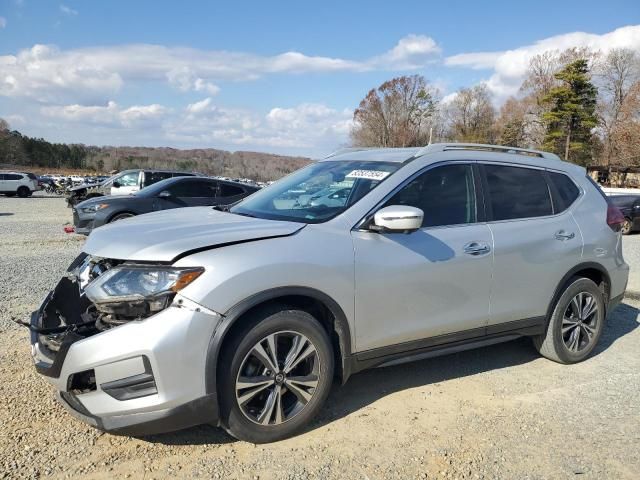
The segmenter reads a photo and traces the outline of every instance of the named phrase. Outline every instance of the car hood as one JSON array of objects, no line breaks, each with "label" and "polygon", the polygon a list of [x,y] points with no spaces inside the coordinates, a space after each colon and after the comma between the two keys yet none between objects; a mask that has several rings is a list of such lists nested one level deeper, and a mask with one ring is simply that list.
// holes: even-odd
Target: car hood
[{"label": "car hood", "polygon": [[74,208],[78,209],[85,208],[92,205],[97,204],[105,204],[113,205],[126,202],[130,200],[135,197],[132,193],[128,195],[120,196],[101,196],[84,200],[76,205]]},{"label": "car hood", "polygon": [[106,258],[126,260],[171,262],[177,257],[189,251],[206,249],[226,244],[291,235],[303,228],[305,224],[300,223],[252,218],[215,210],[210,207],[190,207],[157,212],[112,223],[94,230],[89,237],[83,250],[90,255]]}]

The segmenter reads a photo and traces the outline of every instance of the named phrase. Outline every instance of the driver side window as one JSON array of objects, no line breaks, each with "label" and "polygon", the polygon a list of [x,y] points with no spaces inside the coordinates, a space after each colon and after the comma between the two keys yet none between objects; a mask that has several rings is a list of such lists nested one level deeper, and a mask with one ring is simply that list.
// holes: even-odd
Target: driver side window
[{"label": "driver side window", "polygon": [[138,182],[139,174],[139,172],[132,172],[127,174],[126,174],[115,180],[116,181],[122,186],[127,187],[132,186],[136,186]]},{"label": "driver side window", "polygon": [[477,218],[473,172],[470,165],[460,164],[452,164],[433,168],[426,171],[411,181],[393,196],[384,206],[403,205],[420,208],[424,213],[422,228],[475,223]]}]

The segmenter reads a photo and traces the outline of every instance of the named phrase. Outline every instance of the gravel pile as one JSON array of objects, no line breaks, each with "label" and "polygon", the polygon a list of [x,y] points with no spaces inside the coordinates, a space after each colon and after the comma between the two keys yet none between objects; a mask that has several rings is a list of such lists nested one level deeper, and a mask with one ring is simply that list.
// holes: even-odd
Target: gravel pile
[{"label": "gravel pile", "polygon": [[538,357],[527,339],[410,364],[364,372],[351,378],[345,387],[335,387],[320,418],[303,435],[274,444],[258,446],[235,441],[219,429],[205,426],[171,434],[135,439],[104,434],[70,417],[55,401],[51,387],[34,372],[30,357],[27,331],[12,324],[11,317],[26,318],[81,250],[83,238],[62,233],[62,226],[72,215],[61,198],[0,199],[0,478],[78,478],[95,479],[128,478],[283,479],[333,478],[384,479],[440,478],[445,479],[637,478],[640,465],[640,412],[637,399],[640,388],[640,332],[638,319],[640,302],[629,301],[614,312],[595,355],[580,365],[562,366]]}]

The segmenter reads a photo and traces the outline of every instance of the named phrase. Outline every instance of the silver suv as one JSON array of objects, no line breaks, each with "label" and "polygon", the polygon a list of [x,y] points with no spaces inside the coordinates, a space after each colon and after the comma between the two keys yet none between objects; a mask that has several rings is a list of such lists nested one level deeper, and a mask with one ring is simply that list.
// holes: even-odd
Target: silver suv
[{"label": "silver suv", "polygon": [[576,363],[590,356],[602,333],[607,313],[624,297],[629,268],[623,259],[619,230],[624,219],[579,166],[565,163],[549,153],[481,145],[437,144],[422,148],[344,150],[294,173],[229,208],[196,207],[148,214],[99,228],[86,242],[84,250],[31,319],[32,348],[37,370],[57,388],[61,401],[72,414],[103,430],[131,435],[167,431],[202,423],[221,425],[235,437],[257,443],[282,439],[302,429],[319,412],[335,378],[342,382],[363,369],[529,336],[542,355],[560,363]]}]

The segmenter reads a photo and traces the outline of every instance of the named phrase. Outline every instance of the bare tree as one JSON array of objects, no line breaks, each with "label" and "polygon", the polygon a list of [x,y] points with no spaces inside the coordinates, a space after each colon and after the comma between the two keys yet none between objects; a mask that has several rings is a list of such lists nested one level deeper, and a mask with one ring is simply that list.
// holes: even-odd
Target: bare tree
[{"label": "bare tree", "polygon": [[351,140],[353,145],[357,146],[380,147],[404,147],[425,145],[428,141],[430,128],[437,109],[437,90],[428,84],[424,77],[418,75],[398,77],[384,83],[377,88],[370,90],[354,112],[354,126],[351,132]]},{"label": "bare tree", "polygon": [[624,147],[626,136],[629,132],[629,128],[634,126],[627,122],[633,122],[632,113],[632,108],[635,103],[635,98],[628,98],[640,80],[640,58],[637,53],[629,49],[613,49],[596,65],[596,80],[599,87],[600,97],[598,103],[598,108],[603,146],[603,155],[605,163],[609,166],[612,162],[623,163],[620,158],[621,151]]},{"label": "bare tree", "polygon": [[459,90],[447,109],[450,131],[449,136],[452,140],[462,142],[487,143],[495,143],[496,138],[494,124],[496,112],[491,102],[491,97],[486,85],[482,84],[469,88],[463,88]]}]

